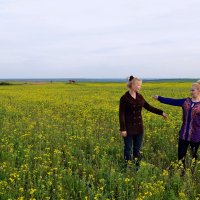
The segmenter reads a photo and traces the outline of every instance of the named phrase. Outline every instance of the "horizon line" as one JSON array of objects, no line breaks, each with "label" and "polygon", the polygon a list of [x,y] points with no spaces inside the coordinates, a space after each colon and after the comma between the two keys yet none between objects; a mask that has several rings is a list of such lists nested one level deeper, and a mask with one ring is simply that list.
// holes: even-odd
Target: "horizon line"
[{"label": "horizon line", "polygon": [[[127,78],[108,78],[110,77],[106,78],[99,78],[93,77],[95,78],[90,78],[74,77],[67,77],[59,78],[53,77],[55,78],[51,77],[47,77],[49,78],[0,78],[0,80],[34,80],[32,79],[36,80],[43,79],[43,80],[48,79],[48,80],[52,79],[56,80],[54,79],[90,79],[88,80],[94,79],[98,79],[96,80],[103,79],[112,79],[116,80],[117,79],[124,80]],[[167,78],[142,78],[140,79],[147,80],[151,80],[166,79],[180,79],[178,80],[183,79],[200,79],[200,78],[194,77],[195,78],[187,77],[181,78],[175,77],[169,78],[165,77]]]}]

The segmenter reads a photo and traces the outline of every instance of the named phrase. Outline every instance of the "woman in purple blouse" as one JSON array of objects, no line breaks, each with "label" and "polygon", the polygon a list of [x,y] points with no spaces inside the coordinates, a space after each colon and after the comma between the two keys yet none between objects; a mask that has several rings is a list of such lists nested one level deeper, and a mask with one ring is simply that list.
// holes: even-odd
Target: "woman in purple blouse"
[{"label": "woman in purple blouse", "polygon": [[174,106],[178,106],[182,107],[183,112],[183,116],[182,118],[183,120],[181,128],[179,133],[178,152],[178,160],[181,160],[185,170],[185,158],[187,151],[189,145],[190,145],[192,154],[192,158],[195,160],[195,164],[196,164],[197,158],[197,153],[200,143],[200,80],[192,84],[191,90],[190,90],[192,98],[175,99],[162,97],[157,95],[152,98],[156,99],[162,103],[167,104]]}]

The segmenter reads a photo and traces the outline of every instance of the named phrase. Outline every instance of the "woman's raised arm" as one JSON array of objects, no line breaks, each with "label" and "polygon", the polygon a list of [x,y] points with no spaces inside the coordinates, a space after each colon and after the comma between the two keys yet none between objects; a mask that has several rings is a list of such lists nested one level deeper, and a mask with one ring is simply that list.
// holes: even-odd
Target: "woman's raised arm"
[{"label": "woman's raised arm", "polygon": [[162,103],[174,106],[182,106],[186,99],[187,98],[179,99],[167,98],[156,95],[152,97],[154,98],[153,99],[160,101]]}]

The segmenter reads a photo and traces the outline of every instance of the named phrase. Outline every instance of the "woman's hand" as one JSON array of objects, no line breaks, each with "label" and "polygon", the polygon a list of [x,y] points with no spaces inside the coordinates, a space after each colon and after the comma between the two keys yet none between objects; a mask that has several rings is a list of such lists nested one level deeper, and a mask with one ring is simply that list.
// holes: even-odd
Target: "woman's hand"
[{"label": "woman's hand", "polygon": [[163,115],[164,120],[167,120],[167,114],[163,112],[162,117]]},{"label": "woman's hand", "polygon": [[125,131],[121,131],[120,134],[122,137],[126,137],[127,136],[127,132]]},{"label": "woman's hand", "polygon": [[158,95],[154,95],[152,98],[155,100],[158,100]]}]

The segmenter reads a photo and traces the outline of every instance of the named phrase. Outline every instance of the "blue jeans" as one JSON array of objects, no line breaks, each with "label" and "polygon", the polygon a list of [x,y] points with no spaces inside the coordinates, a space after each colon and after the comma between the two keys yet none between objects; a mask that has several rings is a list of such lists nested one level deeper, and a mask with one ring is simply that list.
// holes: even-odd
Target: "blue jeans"
[{"label": "blue jeans", "polygon": [[127,161],[132,160],[131,152],[132,150],[132,146],[133,148],[133,157],[136,158],[140,159],[140,150],[142,143],[143,138],[143,134],[139,134],[135,135],[128,135],[125,137],[124,138],[124,159]]}]

